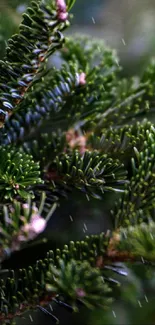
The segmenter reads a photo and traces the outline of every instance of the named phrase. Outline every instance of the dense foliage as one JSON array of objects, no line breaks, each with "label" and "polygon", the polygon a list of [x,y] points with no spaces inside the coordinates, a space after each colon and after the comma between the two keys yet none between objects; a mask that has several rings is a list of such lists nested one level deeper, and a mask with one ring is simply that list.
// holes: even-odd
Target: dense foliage
[{"label": "dense foliage", "polygon": [[[24,14],[17,34],[8,40],[4,58],[0,63],[0,240],[1,286],[0,295],[0,323],[6,324],[17,321],[17,325],[26,311],[39,309],[50,317],[50,322],[59,322],[53,311],[48,311],[48,306],[55,303],[71,312],[92,310],[91,324],[116,323],[114,310],[119,300],[123,306],[127,304],[133,309],[141,308],[143,298],[148,303],[147,293],[152,298],[154,293],[155,231],[154,209],[155,205],[155,136],[154,115],[155,83],[154,85],[155,61],[151,61],[141,77],[122,79],[120,73],[121,69],[117,54],[100,41],[78,36],[65,38],[64,31],[69,25],[71,17],[69,13],[75,0],[41,0],[36,2],[32,1],[31,5]],[[69,206],[74,203],[82,221],[90,215],[89,205],[97,223],[97,207],[106,222],[100,233],[69,241],[62,247],[52,248],[51,238],[47,231],[50,227],[51,216],[61,217],[60,213],[65,209],[69,217]],[[26,252],[33,250],[32,263],[30,255],[26,258]],[[151,307],[150,325],[155,320]],[[24,267],[19,262],[19,251],[24,262]],[[14,258],[18,261],[13,269],[11,264]],[[43,253],[39,251],[40,243],[44,246]],[[112,309],[113,321],[108,314]],[[87,232],[87,226],[84,222],[84,232]],[[92,313],[96,310],[100,316]]]}]

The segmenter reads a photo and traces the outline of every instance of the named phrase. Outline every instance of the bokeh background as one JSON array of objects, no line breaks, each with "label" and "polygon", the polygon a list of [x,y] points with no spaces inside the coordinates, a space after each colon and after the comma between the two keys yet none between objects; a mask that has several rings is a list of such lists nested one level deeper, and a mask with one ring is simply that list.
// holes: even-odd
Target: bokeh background
[{"label": "bokeh background", "polygon": [[[133,75],[140,75],[151,57],[155,55],[155,0],[77,0],[72,12],[74,16],[72,20],[72,25],[67,33],[74,36],[74,34],[89,35],[92,37],[102,39],[111,47],[116,49],[120,58],[120,63],[123,67],[122,75],[127,77]],[[48,226],[47,235],[49,242],[43,246],[36,252],[35,248],[31,250],[31,255],[26,251],[15,255],[5,266],[16,268],[25,266],[34,261],[34,257],[39,258],[44,255],[45,251],[49,248],[59,247],[70,240],[82,238],[87,234],[94,233],[99,233],[111,227],[110,219],[107,219],[108,212],[106,210],[113,203],[108,201],[108,196],[104,196],[104,202],[93,200],[89,201],[78,194],[74,193],[67,203],[64,201],[61,206],[54,215]],[[82,310],[78,315],[72,315],[55,307],[55,314],[60,316],[61,324],[88,325],[120,324],[124,325],[133,324],[155,324],[154,297],[154,279],[147,281],[150,270],[144,266],[139,269],[138,267],[129,275],[130,279],[130,283],[127,287],[126,285],[121,298],[113,305],[113,309],[106,313],[100,310],[92,312]],[[0,0],[0,59],[3,59],[8,38],[14,33],[18,31],[18,26],[21,20],[21,16],[30,2],[25,0]],[[52,320],[39,312],[31,313],[34,321],[34,325],[48,324],[52,324]],[[24,320],[17,321],[17,324],[31,324],[31,320],[27,314]],[[140,305],[135,293],[136,288],[140,288],[142,299]],[[143,288],[141,288],[138,278],[136,274],[143,278]],[[137,304],[133,308],[132,301],[137,298]],[[131,304],[126,302],[126,297],[130,298]],[[149,297],[149,302],[147,296],[147,292]]]},{"label": "bokeh background", "polygon": [[[73,10],[74,18],[72,22],[72,27],[69,32],[71,34],[78,33],[90,35],[94,37],[104,39],[111,46],[117,49],[122,62],[129,74],[140,72],[150,56],[154,54],[155,46],[155,40],[154,36],[155,32],[155,25],[154,21],[155,13],[155,0],[83,0],[77,0]],[[30,0],[0,0],[0,47],[4,46],[4,40],[12,34],[21,18],[21,14],[30,2]],[[6,14],[4,17],[4,10]]]}]

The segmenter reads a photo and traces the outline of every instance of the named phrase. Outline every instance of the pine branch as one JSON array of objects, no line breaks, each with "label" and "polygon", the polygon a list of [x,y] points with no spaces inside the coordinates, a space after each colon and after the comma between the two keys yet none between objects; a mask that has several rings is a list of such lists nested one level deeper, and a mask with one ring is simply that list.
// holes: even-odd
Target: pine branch
[{"label": "pine branch", "polygon": [[[9,40],[6,52],[5,61],[0,61],[0,70],[1,76],[0,91],[1,113],[1,127],[5,120],[6,116],[11,115],[13,110],[19,109],[21,101],[22,101],[29,89],[33,84],[44,68],[44,63],[51,54],[58,48],[62,46],[63,38],[61,31],[68,26],[68,14],[66,5],[62,8],[58,1],[52,4],[48,0],[43,3],[40,0],[39,3],[32,2],[31,7],[27,9],[27,13],[23,15],[23,20],[19,28],[20,32]],[[69,1],[69,6],[71,5],[73,1]]]},{"label": "pine branch", "polygon": [[33,187],[36,199],[41,191],[45,191],[50,201],[55,202],[62,196],[67,197],[71,191],[75,188],[79,189],[88,196],[90,195],[97,198],[101,197],[105,191],[110,191],[123,192],[123,184],[126,183],[126,172],[123,168],[123,164],[116,159],[111,159],[107,156],[96,151],[86,151],[83,141],[84,141],[84,137],[78,137],[70,141],[70,135],[72,139],[72,132],[65,134],[61,134],[61,130],[60,132],[49,134],[41,134],[37,140],[26,142],[23,147],[28,154],[32,154],[35,161],[40,163],[42,174],[42,178],[45,180],[44,185],[37,185]]},{"label": "pine branch", "polygon": [[[136,119],[140,121],[146,117],[149,119],[153,118],[154,108],[154,83],[153,79],[154,75],[154,69],[155,65],[153,60],[141,78],[135,77],[124,79],[120,78],[119,72],[121,69],[118,58],[115,51],[113,51],[106,46],[103,41],[90,41],[90,39],[85,37],[79,38],[77,37],[73,39],[66,40],[66,45],[61,51],[62,58],[67,62],[72,61],[70,62],[76,61],[78,66],[89,75],[91,70],[94,65],[100,66],[99,74],[103,76],[105,71],[101,69],[100,63],[103,62],[105,69],[108,68],[108,73],[113,71],[113,82],[111,82],[109,78],[104,78],[100,83],[96,82],[97,88],[97,92],[96,96],[102,96],[103,99],[99,103],[100,109],[94,118],[94,123],[96,123],[96,131],[107,127],[107,125],[112,127],[119,126],[124,126],[124,124],[128,124],[135,123]],[[108,95],[106,98],[106,91],[108,91]],[[105,97],[103,97],[104,93]]]},{"label": "pine branch", "polygon": [[118,127],[114,125],[114,126],[100,130],[96,129],[94,133],[94,131],[86,133],[85,136],[87,139],[86,147],[90,150],[97,150],[101,153],[109,154],[112,158],[117,158],[119,153],[119,159],[127,166],[131,157],[134,153],[134,148],[135,146],[138,150],[142,150],[146,136],[146,131],[151,128],[152,123],[145,119],[141,122],[136,122],[132,125],[127,124],[123,126]]},{"label": "pine branch", "polygon": [[[102,303],[104,307],[109,301],[107,294],[109,290],[106,284],[103,283],[100,272],[94,269],[96,261],[98,255],[104,254],[108,243],[108,238],[103,233],[99,236],[95,236],[87,237],[85,243],[84,241],[75,243],[71,242],[69,246],[65,245],[63,250],[58,249],[55,253],[51,250],[47,255],[46,259],[38,261],[34,266],[27,269],[19,270],[18,274],[11,273],[5,282],[1,279],[1,295],[0,299],[1,317],[0,316],[1,321],[14,318],[16,316],[22,315],[25,310],[32,308],[36,308],[38,304],[45,306],[60,293],[67,297],[72,303],[73,307],[77,309],[78,305],[76,301],[77,299],[86,304],[89,308]],[[71,277],[75,274],[75,270],[79,271],[77,275],[77,285],[72,287],[72,293],[70,297],[67,286],[68,282],[72,285]],[[89,285],[89,281],[94,282],[95,286],[90,288]],[[63,282],[55,281],[59,276]],[[53,270],[54,264],[58,268]],[[64,282],[62,276],[63,272],[64,274]],[[55,278],[51,275],[55,273]],[[60,262],[62,258],[64,262]],[[98,300],[100,295],[101,300]],[[90,261],[91,265],[87,262]],[[83,296],[82,293],[86,293]],[[56,274],[56,269],[58,273]]]},{"label": "pine branch", "polygon": [[150,216],[151,210],[155,205],[155,196],[154,179],[155,175],[154,171],[155,165],[155,151],[154,147],[155,135],[155,130],[152,124],[150,128],[145,130],[145,140],[142,147],[141,147],[139,152],[135,146],[134,151],[136,156],[131,159],[132,169],[132,176],[129,183],[125,185],[125,190],[123,195],[116,207],[112,213],[114,217],[114,222],[116,227],[132,224],[138,223],[143,220],[143,218]]},{"label": "pine branch", "polygon": [[[78,67],[79,70],[84,71],[87,75],[97,64],[97,66],[102,63],[104,62],[105,66],[105,72],[106,70],[109,76],[109,72],[113,72],[113,77],[115,77],[115,73],[116,73],[122,69],[119,66],[119,59],[115,50],[110,49],[108,46],[104,41],[99,39],[95,40],[94,39],[90,39],[90,37],[86,36],[78,35],[78,34],[73,37],[68,37],[66,40],[65,45],[60,51],[60,56],[63,62],[64,62],[68,65],[70,63],[74,61]],[[106,80],[106,84],[107,83],[109,79]],[[108,66],[110,71],[107,70]]]},{"label": "pine branch", "polygon": [[48,221],[51,216],[56,208],[56,203],[52,206],[46,217],[41,216],[44,208],[45,200],[46,197],[44,192],[42,195],[40,206],[37,208],[36,204],[32,201],[30,196],[27,202],[21,203],[18,201],[14,200],[13,203],[8,205],[9,206],[4,205],[0,215],[0,263],[2,263],[5,259],[9,258],[12,253],[20,250],[24,248],[35,239],[41,233],[45,230]]},{"label": "pine branch", "polygon": [[[59,127],[66,131],[74,125],[77,127],[83,125],[88,127],[92,123],[96,116],[96,112],[100,111],[109,107],[111,100],[113,100],[113,87],[115,87],[117,83],[115,74],[119,69],[116,62],[116,55],[106,47],[103,42],[99,53],[100,59],[99,66],[95,67],[92,65],[86,67],[82,70],[79,62],[74,60],[74,64],[70,61],[66,63],[60,69],[52,69],[47,72],[36,85],[33,86],[33,93],[29,94],[29,99],[26,100],[21,108],[20,115],[16,114],[6,122],[4,131],[7,135],[3,143],[16,142],[24,142],[27,134],[34,132],[43,125],[47,130],[47,127],[54,130]],[[91,45],[87,38],[79,39],[81,55],[83,51],[83,41],[85,45],[84,57],[87,61],[87,47],[90,46],[90,52],[93,53],[95,47],[97,49],[97,43]],[[74,48],[75,54],[77,45],[75,42]],[[71,39],[65,45],[69,46]],[[68,112],[68,107],[70,107],[70,112]],[[42,83],[44,83],[44,88],[42,87]]]},{"label": "pine branch", "polygon": [[89,196],[90,195],[97,198],[101,195],[106,191],[123,191],[119,188],[126,182],[126,172],[123,168],[123,165],[117,160],[113,160],[105,155],[100,155],[97,151],[91,152],[86,151],[82,157],[80,153],[76,150],[71,153],[67,154],[63,153],[55,158],[55,159],[48,167],[48,169],[45,173],[45,179],[52,183],[52,187],[54,182],[56,186],[64,187],[68,190],[73,188],[77,188]]},{"label": "pine branch", "polygon": [[[9,40],[4,62],[0,61],[0,103],[1,107],[0,118],[1,126],[5,125],[1,132],[0,161],[0,197],[2,209],[0,209],[0,260],[1,264],[13,252],[17,251],[28,245],[34,244],[38,234],[44,231],[48,220],[56,207],[53,203],[58,201],[61,196],[67,197],[73,190],[77,189],[85,194],[89,201],[89,197],[102,198],[105,192],[120,192],[119,200],[112,212],[116,231],[99,235],[87,237],[82,242],[71,242],[62,249],[48,252],[46,258],[38,261],[25,269],[7,272],[3,281],[3,269],[1,270],[0,311],[0,322],[12,321],[15,316],[22,316],[26,310],[40,308],[63,297],[64,304],[75,311],[83,305],[91,309],[98,307],[105,309],[109,306],[115,294],[113,290],[119,283],[118,278],[110,275],[116,273],[120,276],[128,274],[118,263],[128,263],[129,267],[139,263],[155,264],[155,246],[154,235],[155,227],[152,211],[155,205],[155,131],[153,120],[149,122],[154,112],[154,79],[155,65],[153,61],[141,78],[121,79],[119,73],[120,69],[117,55],[102,42],[93,42],[85,38],[67,39],[63,48],[64,39],[61,32],[69,25],[68,14],[75,0],[52,0],[45,0],[32,3],[23,18],[19,33]],[[62,67],[46,69],[47,58],[57,50]],[[29,199],[27,203],[22,201],[31,195],[36,202],[44,189],[47,196],[47,202],[44,198],[39,207]],[[52,319],[57,320],[54,314]]]},{"label": "pine branch", "polygon": [[39,161],[40,162],[41,170],[43,170],[47,168],[56,157],[57,156],[61,153],[67,151],[68,144],[67,143],[65,134],[61,132],[61,130],[56,131],[58,132],[51,132],[51,134],[46,133],[42,133],[37,136],[37,139],[34,138],[34,141],[32,138],[31,140],[24,143],[23,146],[25,152],[32,155],[35,161]]},{"label": "pine branch", "polygon": [[145,263],[144,259],[154,263],[155,261],[155,240],[154,238],[155,224],[152,220],[148,220],[148,224],[147,224],[143,222],[139,224],[133,226],[129,226],[126,228],[121,228],[114,233],[113,237],[111,240],[109,247],[110,253],[110,257],[112,257],[112,255],[116,256],[117,254],[121,256],[121,254],[124,255],[132,257],[134,259],[141,257],[142,262]]},{"label": "pine branch", "polygon": [[[62,250],[57,249],[55,253],[51,251],[47,254],[47,258],[36,262],[34,266],[27,269],[20,270],[16,274],[10,271],[10,275],[5,281],[1,280],[1,289],[0,306],[1,310],[0,319],[2,321],[10,320],[17,316],[22,316],[27,309],[35,309],[38,305],[46,306],[60,296],[63,296],[66,302],[76,311],[79,306],[79,302],[83,304],[88,308],[95,308],[97,305],[105,309],[112,301],[109,295],[114,285],[119,283],[107,275],[110,270],[121,275],[126,274],[118,267],[113,265],[114,262],[127,261],[133,262],[140,261],[144,263],[144,257],[153,262],[155,249],[153,236],[150,237],[148,230],[154,231],[154,223],[150,223],[147,229],[143,224],[134,229],[133,227],[126,229],[126,235],[124,228],[117,233],[110,234],[110,233],[87,237],[84,241],[74,243],[70,242],[69,246],[66,244]],[[133,255],[133,245],[136,244],[137,250]],[[151,246],[151,253],[148,252]],[[129,235],[130,240],[126,238]]]},{"label": "pine branch", "polygon": [[0,191],[1,189],[0,197],[1,203],[9,199],[9,200],[18,195],[23,198],[27,198],[28,196],[27,190],[34,184],[41,184],[42,182],[40,175],[40,167],[38,162],[34,162],[32,156],[27,154],[21,149],[20,150],[16,148],[8,146],[6,147],[1,146],[0,149]]},{"label": "pine branch", "polygon": [[[2,143],[6,144],[12,142],[21,143],[27,140],[27,134],[34,136],[38,130],[49,128],[55,130],[58,126],[67,131],[71,127],[79,128],[80,127],[85,131],[91,129],[96,134],[100,133],[109,126],[115,129],[117,127],[127,127],[131,122],[134,126],[136,120],[141,121],[146,115],[149,119],[153,111],[152,107],[148,106],[148,82],[145,80],[138,81],[133,78],[129,81],[123,80],[120,81],[118,75],[116,79],[116,74],[119,70],[116,55],[103,44],[98,47],[96,42],[91,45],[87,38],[80,38],[74,43],[71,38],[66,43],[66,47],[60,53],[68,60],[74,56],[74,65],[70,61],[59,70],[55,69],[51,69],[37,84],[33,86],[33,92],[21,107],[22,112],[14,114],[6,123],[3,133],[7,135],[2,138]],[[95,55],[99,56],[100,61],[98,66],[94,69],[93,62],[98,60]],[[88,61],[87,54],[90,58],[94,55],[92,60],[86,65]],[[85,61],[82,66],[79,63]],[[72,110],[68,113],[68,107]],[[41,87],[44,82],[45,88]],[[80,55],[83,55],[82,59]]]}]

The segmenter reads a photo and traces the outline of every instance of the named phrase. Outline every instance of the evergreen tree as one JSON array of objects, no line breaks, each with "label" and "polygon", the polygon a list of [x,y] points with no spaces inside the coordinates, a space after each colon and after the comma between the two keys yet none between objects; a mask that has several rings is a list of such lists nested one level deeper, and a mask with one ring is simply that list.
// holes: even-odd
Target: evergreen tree
[{"label": "evergreen tree", "polygon": [[[79,311],[79,315],[85,315],[83,319],[77,318],[76,322],[84,324],[116,324],[121,323],[115,309],[130,307],[133,317],[129,316],[129,322],[142,323],[141,317],[137,318],[137,310],[143,306],[142,318],[150,312],[149,324],[153,324],[155,317],[152,303],[155,289],[154,280],[155,245],[154,235],[155,231],[154,209],[155,205],[155,136],[154,115],[155,83],[154,85],[155,61],[151,61],[140,78],[122,79],[117,54],[100,41],[78,36],[65,38],[64,33],[71,19],[70,12],[75,0],[43,0],[31,3],[23,17],[18,33],[8,40],[4,58],[0,63],[0,253],[0,324],[22,324],[22,316],[26,319],[25,324],[33,322],[39,324],[32,317],[31,311],[36,310],[43,314],[48,324],[58,323],[63,307],[69,313]],[[70,212],[72,207],[81,221],[94,216],[96,223],[98,214],[104,216],[104,227],[100,228],[101,233],[87,235],[87,226],[84,221],[83,235],[76,238],[72,234],[64,236],[62,228],[62,241],[59,247],[54,247],[58,233],[51,220],[60,219],[63,224],[70,222],[73,230],[76,224]],[[55,312],[56,304],[60,307],[56,317]],[[61,245],[65,237],[67,243]]]}]

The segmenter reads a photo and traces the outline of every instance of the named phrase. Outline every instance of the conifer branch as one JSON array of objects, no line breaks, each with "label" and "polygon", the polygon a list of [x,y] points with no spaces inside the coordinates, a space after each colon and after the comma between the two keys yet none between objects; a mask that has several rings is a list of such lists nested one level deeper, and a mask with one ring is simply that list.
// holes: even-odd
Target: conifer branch
[{"label": "conifer branch", "polygon": [[[116,63],[116,55],[102,43],[99,54],[99,66],[94,67],[93,63],[85,66],[83,70],[78,61],[74,61],[74,64],[70,61],[64,64],[61,69],[50,69],[40,80],[37,84],[33,86],[33,91],[21,106],[20,116],[17,112],[7,121],[3,132],[6,137],[2,138],[4,144],[12,142],[18,143],[26,141],[25,137],[42,126],[51,128],[56,131],[57,125],[61,125],[61,128],[67,130],[74,126],[76,127],[86,125],[90,125],[96,117],[96,113],[107,108],[110,104],[110,100],[113,100],[113,89],[116,85],[116,74],[119,69]],[[91,56],[94,50],[94,56],[95,56],[97,45],[96,43],[90,43],[87,38],[80,39],[74,44],[73,53],[75,54],[80,43],[80,52],[82,55],[83,45],[85,49],[84,54],[84,60],[88,61],[87,55]],[[72,41],[70,38],[66,43],[65,51]],[[90,48],[88,55],[87,47]],[[44,82],[45,88],[41,87]],[[70,112],[68,112],[68,107],[70,107]],[[65,118],[67,113],[67,119]]]},{"label": "conifer branch", "polygon": [[[11,322],[15,316],[23,316],[24,312],[30,309],[43,308],[54,301],[66,306],[71,310],[76,311],[83,305],[90,309],[98,307],[105,309],[109,307],[115,295],[115,286],[122,284],[121,275],[129,275],[119,263],[126,263],[129,269],[134,265],[149,263],[155,265],[154,215],[155,199],[155,126],[152,117],[154,113],[154,84],[155,62],[151,62],[146,70],[140,78],[122,79],[119,73],[121,71],[115,51],[111,51],[103,42],[93,41],[83,37],[67,38],[64,48],[63,30],[69,25],[69,12],[75,0],[41,0],[36,3],[32,2],[31,6],[23,16],[18,35],[13,36],[9,41],[4,60],[0,62],[0,121],[1,125],[0,144],[0,267],[11,254],[28,246],[35,245],[37,236],[45,230],[47,222],[54,211],[60,197],[68,197],[72,191],[77,189],[86,195],[88,200],[92,197],[103,198],[103,205],[117,194],[118,201],[112,208],[112,215],[114,223],[114,230],[88,237],[81,241],[71,242],[60,249],[48,252],[46,257],[41,260],[34,261],[33,265],[16,271],[8,270],[3,279],[5,270],[0,270],[0,323]],[[46,69],[47,58],[57,50],[61,67]],[[31,201],[37,202],[43,192],[43,198],[40,205]],[[104,192],[109,192],[108,201],[104,200]],[[53,320],[57,321],[56,317],[52,314]],[[114,276],[119,275],[119,280]]]},{"label": "conifer branch", "polygon": [[135,146],[134,150],[135,156],[131,159],[132,169],[132,176],[129,183],[125,185],[125,190],[123,195],[113,212],[115,226],[118,227],[121,225],[137,224],[145,218],[150,216],[151,210],[155,204],[155,190],[154,186],[155,178],[154,180],[155,156],[154,142],[155,140],[155,130],[152,124],[150,128],[145,130],[145,140],[139,151]]},{"label": "conifer branch", "polygon": [[147,224],[143,222],[139,224],[135,224],[134,226],[129,226],[125,228],[121,227],[114,232],[109,244],[109,250],[108,254],[110,258],[114,258],[116,260],[117,255],[119,259],[124,258],[124,260],[134,261],[138,260],[137,261],[141,259],[142,263],[152,262],[152,265],[155,265],[155,240],[154,235],[155,225],[154,221],[150,219]]},{"label": "conifer branch", "polygon": [[56,203],[52,206],[46,217],[42,217],[42,210],[43,212],[46,197],[43,191],[41,201],[39,209],[33,201],[33,204],[30,196],[27,202],[22,203],[18,201],[14,200],[12,204],[4,205],[0,215],[0,263],[9,258],[11,254],[24,248],[30,243],[37,238],[37,236],[45,230],[48,221],[51,216],[56,208]]},{"label": "conifer branch", "polygon": [[23,16],[23,20],[19,28],[19,34],[15,35],[9,40],[4,61],[0,62],[1,83],[0,84],[0,101],[1,107],[0,114],[2,127],[6,117],[11,115],[13,110],[17,110],[19,107],[22,100],[27,92],[44,68],[44,63],[53,52],[62,45],[63,37],[61,32],[68,26],[68,19],[67,6],[63,0],[63,9],[61,6],[61,2],[57,1],[52,4],[48,1],[39,1],[38,3],[32,2],[31,6]]},{"label": "conifer branch", "polygon": [[77,188],[86,194],[97,198],[101,195],[106,191],[123,191],[121,187],[126,181],[126,172],[123,168],[123,164],[120,164],[119,160],[113,160],[109,158],[105,155],[101,155],[96,151],[92,152],[86,151],[82,157],[79,151],[75,150],[72,154],[68,153],[68,154],[63,153],[55,158],[53,162],[49,165],[45,175],[46,180],[47,180],[53,184],[53,180],[57,186],[63,187],[67,189]]},{"label": "conifer branch", "polygon": [[[133,263],[135,262],[144,263],[146,258],[146,263],[149,261],[154,262],[155,244],[154,238],[148,232],[148,228],[152,232],[154,228],[154,223],[150,223],[147,227],[142,224],[136,228],[121,229],[117,232],[86,237],[84,241],[74,243],[70,242],[69,246],[65,244],[64,249],[48,252],[47,257],[43,260],[38,261],[35,265],[26,269],[19,270],[16,275],[13,271],[5,282],[1,279],[1,291],[0,304],[1,312],[0,321],[10,320],[17,316],[22,316],[26,310],[35,309],[38,305],[42,306],[46,306],[61,295],[65,298],[65,301],[71,305],[75,312],[79,306],[79,302],[87,306],[87,308],[94,308],[98,306],[105,308],[112,302],[111,295],[111,291],[116,282],[108,276],[108,269],[121,275],[124,274],[118,267],[113,265],[114,262],[128,262]],[[137,250],[133,255],[133,246],[136,240],[138,243]],[[148,254],[148,247],[152,246],[150,254]],[[129,234],[130,240],[127,239]]]},{"label": "conifer branch", "polygon": [[1,202],[9,199],[9,200],[18,195],[23,198],[27,198],[28,196],[27,189],[31,186],[37,183],[41,185],[42,181],[40,177],[40,170],[39,163],[34,161],[32,156],[27,154],[21,149],[19,150],[16,148],[8,146],[7,147],[1,146],[0,149],[0,158],[1,156],[0,163],[0,198]]}]

